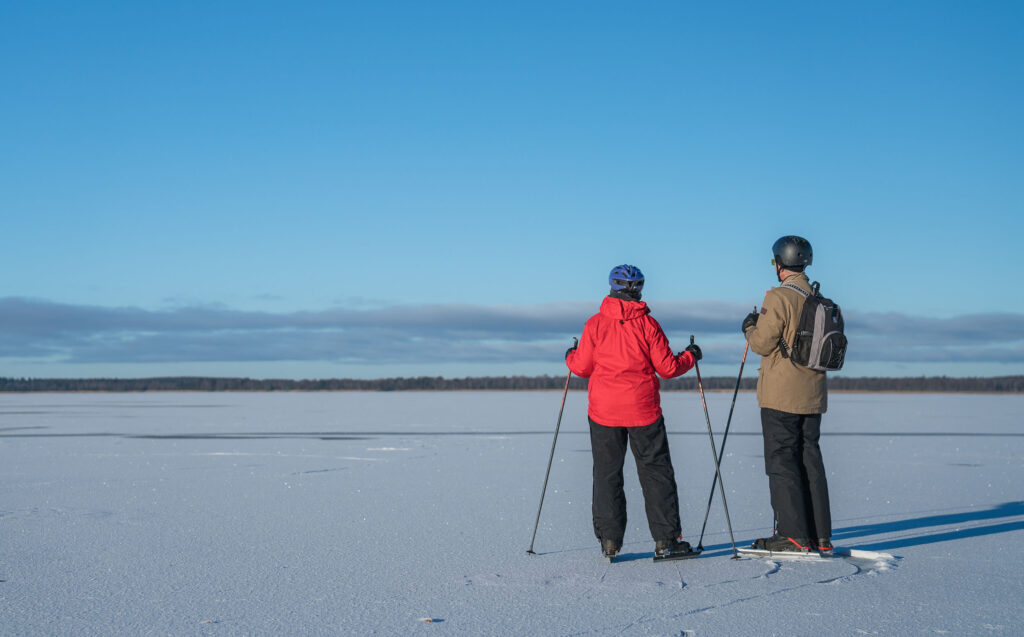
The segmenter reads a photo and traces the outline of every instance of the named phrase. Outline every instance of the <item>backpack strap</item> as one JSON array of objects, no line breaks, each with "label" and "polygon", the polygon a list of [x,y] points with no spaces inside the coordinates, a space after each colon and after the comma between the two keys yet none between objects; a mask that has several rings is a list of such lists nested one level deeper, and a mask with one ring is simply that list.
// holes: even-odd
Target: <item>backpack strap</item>
[{"label": "backpack strap", "polygon": [[[783,358],[791,358],[792,354],[792,349],[784,338],[780,337],[779,342]],[[787,288],[796,291],[805,299],[809,297],[810,293],[804,290],[800,287],[791,283],[784,283],[779,286],[781,288]]]},{"label": "backpack strap", "polygon": [[797,291],[800,294],[806,299],[811,294],[800,287],[794,284],[788,283],[784,283],[778,287],[782,288],[786,288]]}]

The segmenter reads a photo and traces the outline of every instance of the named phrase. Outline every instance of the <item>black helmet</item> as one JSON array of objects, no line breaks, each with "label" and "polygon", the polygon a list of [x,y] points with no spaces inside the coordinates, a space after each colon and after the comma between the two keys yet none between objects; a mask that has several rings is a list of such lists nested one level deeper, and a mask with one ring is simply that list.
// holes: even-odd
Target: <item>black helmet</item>
[{"label": "black helmet", "polygon": [[772,250],[775,262],[779,266],[789,269],[800,269],[813,263],[813,252],[810,242],[800,236],[788,235],[780,238],[773,244]]}]

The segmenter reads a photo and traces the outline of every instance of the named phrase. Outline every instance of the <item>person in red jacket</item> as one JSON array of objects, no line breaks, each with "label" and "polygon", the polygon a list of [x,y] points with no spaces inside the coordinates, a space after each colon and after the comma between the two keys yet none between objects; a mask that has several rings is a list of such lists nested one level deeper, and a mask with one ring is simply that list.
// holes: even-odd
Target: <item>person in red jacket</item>
[{"label": "person in red jacket", "polygon": [[566,363],[571,372],[589,380],[588,409],[593,459],[593,528],[606,557],[614,558],[622,547],[627,518],[623,479],[623,468],[627,443],[632,448],[643,493],[650,531],[655,542],[655,557],[675,559],[697,555],[688,543],[680,539],[681,528],[677,490],[660,401],[659,375],[666,379],[679,376],[690,370],[701,357],[701,349],[694,344],[678,354],[673,354],[663,330],[641,298],[645,278],[639,268],[625,264],[614,268],[609,275],[610,293],[603,301],[599,311],[586,322],[579,344],[566,352]]}]

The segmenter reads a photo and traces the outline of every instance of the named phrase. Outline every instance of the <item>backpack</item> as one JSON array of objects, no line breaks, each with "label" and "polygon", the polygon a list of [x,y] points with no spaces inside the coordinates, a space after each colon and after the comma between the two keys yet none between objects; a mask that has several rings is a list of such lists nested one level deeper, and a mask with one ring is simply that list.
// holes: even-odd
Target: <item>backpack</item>
[{"label": "backpack", "polygon": [[783,356],[802,366],[821,371],[834,371],[842,369],[845,358],[848,342],[844,332],[844,321],[840,307],[831,300],[820,295],[819,290],[820,285],[816,280],[811,286],[811,294],[792,283],[785,283],[780,286],[797,291],[806,299],[797,327],[795,341],[791,348],[785,341],[781,340]]}]

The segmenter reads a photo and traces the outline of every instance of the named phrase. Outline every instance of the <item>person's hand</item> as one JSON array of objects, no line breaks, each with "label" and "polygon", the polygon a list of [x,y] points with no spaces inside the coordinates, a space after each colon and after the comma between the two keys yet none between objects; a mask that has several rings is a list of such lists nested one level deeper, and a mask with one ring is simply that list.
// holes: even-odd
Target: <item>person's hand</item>
[{"label": "person's hand", "polygon": [[567,359],[570,353],[571,353],[577,349],[578,343],[578,339],[574,337],[573,339],[574,343],[571,347],[566,350],[565,355],[565,359]]},{"label": "person's hand", "polygon": [[700,361],[702,358],[702,352],[700,347],[694,343],[691,343],[684,351],[690,352],[694,358],[695,361]]},{"label": "person's hand", "polygon": [[758,312],[750,312],[742,322],[741,330],[745,333],[749,329],[756,326],[759,316]]}]

